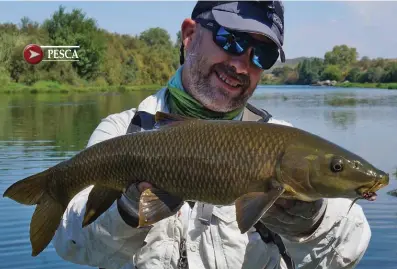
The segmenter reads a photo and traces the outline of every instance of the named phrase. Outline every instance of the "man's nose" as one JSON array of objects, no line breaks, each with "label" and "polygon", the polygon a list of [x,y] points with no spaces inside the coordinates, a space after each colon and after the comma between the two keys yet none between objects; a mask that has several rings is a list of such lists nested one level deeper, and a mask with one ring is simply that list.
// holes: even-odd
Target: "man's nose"
[{"label": "man's nose", "polygon": [[234,68],[235,66],[236,73],[244,74],[248,74],[248,72],[251,62],[250,57],[252,50],[251,46],[250,48],[247,49],[244,54],[237,56],[235,55],[231,56],[230,63]]}]

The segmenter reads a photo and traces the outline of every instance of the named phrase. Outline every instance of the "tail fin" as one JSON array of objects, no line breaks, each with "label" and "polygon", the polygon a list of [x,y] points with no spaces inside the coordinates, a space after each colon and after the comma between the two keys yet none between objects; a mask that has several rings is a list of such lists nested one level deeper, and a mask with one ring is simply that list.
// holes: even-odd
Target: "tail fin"
[{"label": "tail fin", "polygon": [[41,197],[44,193],[49,174],[49,169],[44,171],[36,174],[21,180],[13,184],[7,189],[3,195],[3,197],[7,197],[19,203],[27,205],[33,205],[39,202]]},{"label": "tail fin", "polygon": [[16,201],[22,204],[31,205],[37,204],[37,206],[31,220],[30,227],[30,239],[32,247],[32,256],[36,256],[44,250],[51,241],[59,224],[65,209],[64,206],[52,198],[46,191],[47,181],[51,179],[49,170],[47,170],[19,181],[10,186],[3,195],[3,197],[7,197]]}]

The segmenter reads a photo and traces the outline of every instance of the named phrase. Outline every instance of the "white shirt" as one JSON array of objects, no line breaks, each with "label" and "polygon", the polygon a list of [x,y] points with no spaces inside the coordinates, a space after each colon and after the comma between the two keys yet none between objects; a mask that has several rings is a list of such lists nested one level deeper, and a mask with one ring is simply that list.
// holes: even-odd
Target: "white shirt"
[{"label": "white shirt", "polygon": [[[242,235],[237,225],[235,206],[214,207],[211,224],[207,226],[200,221],[200,203],[196,203],[191,210],[186,202],[180,213],[155,223],[152,228],[135,229],[129,226],[121,219],[115,203],[93,223],[85,228],[81,228],[85,207],[91,186],[78,194],[71,200],[52,242],[59,256],[70,262],[109,269],[118,268],[126,269],[130,268],[149,269],[158,268],[176,268],[179,257],[179,243],[185,234],[189,269],[214,269],[259,268],[263,269],[286,268],[285,263],[281,258],[277,247],[272,243],[265,244],[254,228]],[[347,199],[329,199],[324,219],[316,231],[308,238],[282,238],[290,254],[298,268],[353,268],[363,256],[368,246],[371,235],[370,229],[361,207],[355,204],[347,215],[351,200]],[[111,115],[103,119],[90,138],[88,146],[113,137],[125,134],[136,109],[131,109],[120,113]],[[148,112],[153,114],[157,111],[169,112],[164,101],[165,88],[148,97],[138,106],[138,110]],[[288,125],[292,124],[271,118],[270,122]]]}]

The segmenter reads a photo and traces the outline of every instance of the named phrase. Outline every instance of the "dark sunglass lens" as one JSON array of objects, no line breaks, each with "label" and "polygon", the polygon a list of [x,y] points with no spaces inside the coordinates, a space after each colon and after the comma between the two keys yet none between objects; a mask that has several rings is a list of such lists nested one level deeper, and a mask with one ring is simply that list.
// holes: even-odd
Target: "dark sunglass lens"
[{"label": "dark sunglass lens", "polygon": [[252,53],[253,53],[252,58],[252,62],[260,68],[265,70],[270,68],[274,65],[277,60],[279,56],[279,54],[278,50],[273,47],[263,46],[254,49]]},{"label": "dark sunglass lens", "polygon": [[248,44],[248,41],[239,37],[223,28],[224,27],[220,27],[215,37],[215,42],[221,47],[225,50],[230,53],[237,54],[242,54],[246,48]]},{"label": "dark sunglass lens", "polygon": [[222,27],[221,27],[218,31],[216,35],[216,41],[220,43],[217,43],[222,46],[227,43],[230,39],[231,34],[228,32]]},{"label": "dark sunglass lens", "polygon": [[232,53],[241,54],[244,52],[244,46],[241,45],[243,44],[236,42],[234,42],[234,46],[232,46],[233,50]]},{"label": "dark sunglass lens", "polygon": [[239,55],[243,54],[248,47],[252,45],[254,46],[252,57],[252,61],[257,67],[265,70],[271,68],[275,63],[279,57],[279,53],[277,48],[272,44],[264,44],[258,45],[258,42],[254,45],[250,42],[252,42],[250,38],[243,34],[235,34],[229,31],[222,27],[220,27],[216,33],[214,37],[215,43],[229,53]]},{"label": "dark sunglass lens", "polygon": [[259,57],[257,55],[253,54],[252,61],[256,66],[262,69],[264,69],[264,68],[261,63]]}]

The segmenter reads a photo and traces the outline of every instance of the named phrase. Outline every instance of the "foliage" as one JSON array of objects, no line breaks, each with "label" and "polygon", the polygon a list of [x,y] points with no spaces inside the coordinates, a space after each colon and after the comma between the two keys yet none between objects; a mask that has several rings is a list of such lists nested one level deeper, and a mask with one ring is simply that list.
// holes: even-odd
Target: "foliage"
[{"label": "foliage", "polygon": [[350,48],[346,45],[342,45],[340,46],[335,46],[332,51],[326,52],[324,58],[324,63],[327,65],[336,65],[340,67],[342,67],[350,65],[356,62],[358,54],[357,53],[356,48]]},{"label": "foliage", "polygon": [[[109,87],[120,89],[131,88],[132,85],[138,86],[151,85],[164,85],[177,69],[179,65],[179,49],[181,42],[181,32],[176,33],[177,42],[173,43],[168,32],[160,27],[150,28],[136,36],[114,33],[99,28],[95,20],[86,16],[82,10],[76,9],[69,12],[62,5],[51,16],[41,24],[33,21],[26,17],[21,18],[20,24],[4,23],[0,25],[0,83],[2,87],[12,87],[25,84],[26,88],[37,87],[37,82],[44,81],[68,85],[78,89],[85,86],[102,88]],[[276,63],[271,69],[264,72],[261,84],[315,84],[325,80],[334,80],[340,84],[347,85],[354,85],[358,83],[381,85],[385,87],[394,88],[397,82],[397,61],[383,58],[371,59],[365,56],[359,59],[357,50],[346,45],[340,45],[325,53],[324,59],[303,57],[295,59],[290,59],[284,64]],[[22,52],[25,46],[32,43],[43,45],[79,45],[78,53],[79,61],[75,62],[42,62],[37,65],[31,65],[25,62],[22,56]],[[57,84],[47,84],[51,87]]]},{"label": "foliage", "polygon": [[336,65],[328,65],[323,71],[321,74],[321,79],[324,80],[333,80],[340,81],[342,78],[342,72],[340,68]]},{"label": "foliage", "polygon": [[[273,76],[271,81],[275,84],[306,84],[311,85],[322,84],[319,82],[327,80],[334,81],[340,85],[357,85],[357,83],[363,83],[371,85],[374,83],[380,87],[395,88],[393,83],[397,83],[397,60],[379,58],[375,59],[371,59],[365,56],[357,61],[358,54],[357,50],[344,45],[336,46],[331,50],[325,53],[324,60],[317,58],[306,58],[301,60],[297,66],[283,66],[283,68],[277,67],[270,72]],[[269,78],[267,73],[262,78],[262,83],[269,83]],[[390,85],[384,85],[385,83]]]},{"label": "foliage", "polygon": [[[4,87],[6,83],[20,83],[31,86],[40,81],[51,81],[74,86],[92,85],[97,87],[132,85],[147,85],[151,84],[164,85],[179,66],[179,53],[178,46],[173,43],[167,31],[159,27],[148,29],[137,36],[123,35],[108,32],[98,27],[95,20],[87,17],[83,10],[75,9],[69,12],[61,5],[50,17],[41,24],[32,21],[27,17],[23,17],[18,25],[9,23],[0,24],[0,81]],[[25,46],[32,43],[43,45],[80,45],[77,51],[80,61],[72,62],[42,62],[37,65],[31,65],[25,62],[22,56],[22,52]]]}]

